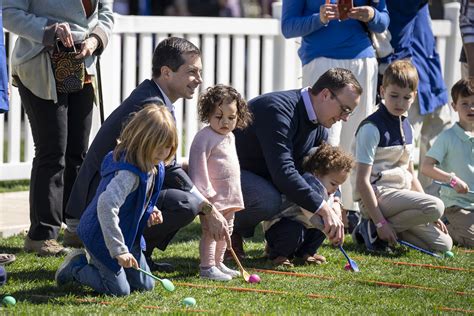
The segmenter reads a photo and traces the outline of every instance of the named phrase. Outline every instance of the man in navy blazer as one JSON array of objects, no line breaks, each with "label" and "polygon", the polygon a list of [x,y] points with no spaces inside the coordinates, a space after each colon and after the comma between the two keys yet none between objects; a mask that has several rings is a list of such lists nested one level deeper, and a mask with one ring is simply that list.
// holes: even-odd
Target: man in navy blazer
[{"label": "man in navy blazer", "polygon": [[[163,104],[174,114],[174,102],[181,98],[191,99],[198,87],[202,82],[201,74],[202,70],[201,52],[194,44],[182,38],[170,37],[159,43],[154,52],[152,63],[152,79],[143,81],[117,109],[112,112],[102,125],[90,147],[72,190],[66,209],[66,222],[68,226],[64,236],[64,245],[76,247],[82,244],[76,233],[76,228],[82,214],[93,197],[100,181],[100,167],[103,157],[114,148],[123,125],[128,119],[131,113],[138,111],[146,104],[151,103]],[[166,167],[165,181],[156,206],[161,210],[163,217],[163,223],[147,229],[144,234],[147,244],[145,255],[151,270],[169,270],[173,268],[166,264],[156,264],[151,259],[151,255],[155,247],[164,250],[179,229],[192,222],[198,213],[209,206],[209,202],[201,195],[179,164],[175,161]],[[227,229],[227,222],[221,214],[214,208],[206,213],[211,219],[211,231],[217,237],[223,237]]]}]

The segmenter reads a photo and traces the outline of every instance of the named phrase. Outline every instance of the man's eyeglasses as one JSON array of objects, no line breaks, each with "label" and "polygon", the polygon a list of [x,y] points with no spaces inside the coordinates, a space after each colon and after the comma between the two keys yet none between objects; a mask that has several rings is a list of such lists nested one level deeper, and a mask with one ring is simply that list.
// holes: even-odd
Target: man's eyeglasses
[{"label": "man's eyeglasses", "polygon": [[352,115],[353,114],[353,110],[348,106],[344,105],[339,99],[335,93],[330,89],[328,87],[328,89],[333,97],[335,98],[338,103],[341,110],[340,116],[342,117],[345,116],[347,117]]}]

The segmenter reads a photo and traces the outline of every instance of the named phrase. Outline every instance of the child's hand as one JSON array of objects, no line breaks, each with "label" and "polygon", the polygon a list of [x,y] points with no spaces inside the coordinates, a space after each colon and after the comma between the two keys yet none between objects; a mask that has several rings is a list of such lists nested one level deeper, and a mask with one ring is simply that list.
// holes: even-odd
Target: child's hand
[{"label": "child's hand", "polygon": [[463,180],[458,177],[455,177],[456,183],[456,184],[453,188],[456,192],[461,194],[465,194],[469,191],[469,187]]},{"label": "child's hand", "polygon": [[134,257],[131,253],[126,253],[118,255],[115,257],[117,260],[119,265],[123,267],[124,268],[130,268],[135,267],[133,268],[138,268],[138,263]]},{"label": "child's hand", "polygon": [[377,233],[379,237],[383,240],[388,242],[391,245],[396,245],[397,243],[397,238],[398,240],[396,233],[388,222],[378,229],[377,227]]},{"label": "child's hand", "polygon": [[147,223],[148,227],[152,227],[151,226],[163,223],[163,219],[161,211],[155,206],[154,205],[154,209],[149,218]]},{"label": "child's hand", "polygon": [[446,226],[442,220],[439,219],[435,222],[434,223],[443,233],[448,234],[448,230]]}]

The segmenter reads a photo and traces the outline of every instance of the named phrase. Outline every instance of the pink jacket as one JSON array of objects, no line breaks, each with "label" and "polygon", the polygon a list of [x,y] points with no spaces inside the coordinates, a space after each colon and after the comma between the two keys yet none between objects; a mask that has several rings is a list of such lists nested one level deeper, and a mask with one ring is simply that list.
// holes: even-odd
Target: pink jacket
[{"label": "pink jacket", "polygon": [[189,160],[189,175],[199,191],[220,211],[238,211],[244,208],[240,178],[240,167],[235,145],[235,138],[233,133],[222,135],[217,133],[208,126],[198,132],[195,137],[191,146]]}]

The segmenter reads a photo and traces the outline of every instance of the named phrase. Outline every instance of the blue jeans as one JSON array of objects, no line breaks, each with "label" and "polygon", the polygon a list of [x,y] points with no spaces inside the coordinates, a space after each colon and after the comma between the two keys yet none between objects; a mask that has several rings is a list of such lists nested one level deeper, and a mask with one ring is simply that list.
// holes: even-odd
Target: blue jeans
[{"label": "blue jeans", "polygon": [[[148,276],[132,268],[122,268],[116,273],[111,270],[91,255],[91,263],[77,269],[73,269],[73,273],[74,279],[85,285],[92,287],[97,292],[108,295],[121,296],[129,295],[131,291],[138,290],[151,291],[154,287],[155,280]],[[151,272],[139,245],[139,244],[135,244],[130,251],[137,260],[141,269]]]},{"label": "blue jeans", "polygon": [[243,237],[253,237],[255,228],[260,222],[270,219],[281,211],[282,199],[281,194],[271,182],[251,172],[245,170],[241,170],[241,185],[245,208],[244,210],[235,213],[234,232]]}]

